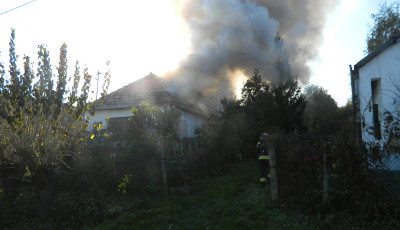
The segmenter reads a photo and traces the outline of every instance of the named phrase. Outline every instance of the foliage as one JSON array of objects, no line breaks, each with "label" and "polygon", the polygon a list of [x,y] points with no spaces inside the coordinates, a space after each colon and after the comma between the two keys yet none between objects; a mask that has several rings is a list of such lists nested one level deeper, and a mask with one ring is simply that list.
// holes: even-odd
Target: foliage
[{"label": "foliage", "polygon": [[277,33],[274,39],[278,53],[279,57],[275,64],[276,68],[278,71],[279,75],[279,79],[283,79],[288,80],[293,78],[290,67],[288,55],[286,49],[283,38],[282,37],[279,33]]},{"label": "foliage", "polygon": [[274,104],[278,113],[278,117],[275,121],[286,133],[293,132],[297,130],[302,128],[303,115],[305,107],[307,102],[304,96],[301,92],[301,89],[298,85],[298,81],[285,81],[272,84],[272,91],[274,99]]},{"label": "foliage", "polygon": [[[76,179],[83,185],[93,191],[99,190],[124,194],[137,194],[145,192],[153,192],[157,190],[159,185],[160,157],[166,157],[160,155],[162,146],[165,154],[178,137],[178,130],[181,112],[172,106],[160,108],[144,101],[138,106],[132,108],[132,116],[125,119],[108,119],[108,128],[105,130],[103,125],[99,123],[93,124],[92,135],[93,139],[90,140],[89,145],[90,149],[87,153],[85,159],[79,159],[75,161],[75,166],[79,174]],[[169,178],[172,176],[169,171]]]},{"label": "foliage", "polygon": [[[360,220],[365,229],[375,229],[371,226],[377,226],[376,222],[371,222],[370,219],[379,220],[379,223],[388,222],[387,226],[392,226],[391,221],[399,217],[398,212],[398,196],[394,196],[390,189],[393,178],[393,172],[382,170],[382,152],[379,146],[364,146],[355,144],[354,122],[350,119],[343,130],[328,138],[312,131],[300,135],[296,134],[288,135],[279,134],[279,139],[275,140],[277,168],[280,198],[287,208],[294,210],[301,210],[305,213],[324,215],[327,222],[323,221],[323,225],[334,222],[343,229],[349,229],[351,225],[350,221]],[[324,204],[322,195],[324,192],[323,177],[328,178],[328,202]],[[354,219],[347,220],[343,223],[335,213],[348,212]],[[341,116],[346,117],[344,112]]]},{"label": "foliage", "polygon": [[325,149],[325,145],[322,139],[319,135],[312,132],[301,134],[294,134],[294,133],[286,135],[282,133],[278,134],[279,138],[275,140],[276,157],[277,173],[279,177],[278,183],[280,197],[286,200],[286,205],[296,209],[300,209],[306,212],[315,209],[322,200],[320,195],[321,185],[322,165],[323,153]]},{"label": "foliage", "polygon": [[201,146],[206,148],[208,153],[213,153],[210,157],[211,162],[218,164],[224,160],[232,160],[241,158],[241,150],[240,148],[243,143],[241,132],[245,129],[245,119],[243,111],[240,107],[238,101],[233,98],[229,99],[223,98],[221,102],[222,109],[220,115],[212,115],[204,125],[197,132]]},{"label": "foliage", "polygon": [[381,151],[379,146],[358,146],[354,144],[355,142],[353,134],[348,130],[339,136],[330,154],[330,168],[332,176],[330,181],[331,187],[332,202],[338,210],[346,209],[357,215],[367,216],[377,218],[399,218],[396,208],[399,204],[395,197],[390,194],[387,186],[380,174],[385,173],[379,166],[379,162],[382,156],[378,156]]},{"label": "foliage", "polygon": [[[26,164],[32,169],[43,166],[48,167],[65,164],[65,159],[78,154],[87,141],[86,132],[87,125],[86,114],[91,105],[87,101],[87,96],[91,80],[86,70],[81,96],[82,100],[76,105],[70,103],[70,107],[62,108],[64,103],[67,98],[66,83],[67,72],[66,44],[62,44],[60,55],[60,64],[57,68],[59,73],[56,89],[54,89],[52,70],[49,57],[49,53],[44,45],[39,45],[38,59],[39,57],[37,80],[35,79],[30,68],[29,57],[25,57],[24,67],[25,71],[23,75],[20,74],[17,67],[17,60],[14,48],[15,31],[13,29],[10,44],[10,81],[5,80],[3,75],[3,82],[6,82],[3,87],[1,97],[7,107],[6,113],[2,115],[0,131],[2,138],[1,147],[3,150],[1,157],[1,162]],[[25,95],[19,95],[22,91]],[[75,88],[71,91],[77,92]]]},{"label": "foliage", "polygon": [[396,225],[389,219],[370,218],[366,215],[360,215],[346,210],[338,212],[319,212],[314,215],[307,214],[304,209],[300,211],[289,210],[283,199],[278,203],[270,202],[268,187],[260,189],[257,181],[258,173],[258,162],[245,160],[230,165],[216,176],[200,178],[191,183],[189,189],[190,195],[172,195],[165,199],[165,197],[151,195],[147,193],[141,196],[117,196],[98,191],[91,193],[79,191],[75,192],[60,192],[55,199],[56,205],[51,218],[47,221],[41,221],[37,219],[37,203],[33,202],[35,195],[30,190],[24,191],[22,196],[17,199],[15,206],[5,206],[0,202],[3,212],[0,211],[0,228],[5,229],[142,229],[208,229],[260,229],[396,229]]},{"label": "foliage", "polygon": [[121,182],[118,186],[117,191],[122,194],[127,194],[127,188],[130,182],[130,178],[133,176],[131,174],[129,175],[126,174],[121,180]]},{"label": "foliage", "polygon": [[132,117],[128,120],[127,135],[129,144],[135,149],[143,151],[143,153],[152,155],[156,150],[160,148],[162,143],[177,139],[181,112],[173,106],[166,106],[162,108],[152,105],[145,101],[138,106],[132,108]]},{"label": "foliage", "polygon": [[[305,124],[310,128],[307,133],[299,135],[279,135],[279,139],[275,142],[277,153],[277,165],[279,180],[280,195],[284,197],[286,205],[308,211],[327,213],[332,219],[336,219],[334,212],[348,212],[365,222],[367,218],[381,218],[389,221],[398,217],[396,206],[398,205],[398,198],[391,193],[389,183],[392,178],[388,178],[389,172],[383,170],[383,160],[386,155],[380,146],[372,146],[357,145],[352,104],[348,103],[342,107],[338,108],[335,102],[325,90],[316,86],[310,86],[305,89],[305,94],[308,102],[305,112]],[[324,191],[322,177],[329,174],[329,208],[323,204],[321,195]],[[395,116],[391,116],[391,123],[386,123],[392,132],[394,138],[396,135]]]},{"label": "foliage", "polygon": [[366,55],[372,52],[381,45],[400,32],[400,20],[399,9],[398,7],[399,3],[397,1],[389,4],[385,2],[379,6],[378,12],[370,16],[374,21],[372,26],[370,28],[370,33],[367,37],[367,48],[365,51]]},{"label": "foliage", "polygon": [[242,89],[242,98],[239,100],[235,98],[223,98],[221,101],[221,109],[218,114],[212,116],[199,132],[202,143],[209,151],[219,153],[220,160],[229,159],[235,159],[243,157],[251,157],[255,152],[255,144],[261,132],[272,132],[281,129],[288,133],[298,130],[302,130],[302,118],[306,103],[306,100],[299,87],[297,81],[267,82],[263,81],[259,72],[256,68],[252,77],[247,80]]},{"label": "foliage", "polygon": [[340,130],[338,131],[345,130],[347,124],[352,123],[354,118],[354,114],[353,105],[351,101],[350,101],[346,103],[347,104],[338,108],[338,117],[337,115],[338,122],[338,126],[341,127],[337,129]]},{"label": "foliage", "polygon": [[0,131],[2,138],[0,146],[2,150],[2,163],[26,164],[33,173],[41,167],[49,168],[53,168],[57,166],[64,166],[68,164],[68,157],[73,157],[80,154],[85,147],[87,139],[86,132],[87,122],[80,120],[75,120],[71,115],[66,113],[61,115],[55,121],[45,116],[43,111],[39,110],[37,114],[24,114],[19,117],[19,120],[13,123],[9,123],[5,120],[1,120]]},{"label": "foliage", "polygon": [[59,192],[55,197],[56,204],[52,210],[52,215],[44,221],[37,218],[38,210],[38,205],[35,199],[36,194],[28,190],[22,192],[13,205],[8,204],[1,201],[3,212],[0,209],[0,228],[4,229],[83,229],[95,226],[107,219],[117,217],[122,213],[131,209],[133,204],[127,204],[125,199],[118,196],[108,195],[102,192]]},{"label": "foliage", "polygon": [[241,104],[243,106],[247,116],[249,116],[253,123],[252,127],[257,127],[258,133],[272,126],[278,126],[286,132],[292,132],[297,128],[302,128],[302,118],[306,102],[304,95],[302,93],[297,81],[288,80],[286,81],[274,82],[266,83],[261,80],[261,76],[257,69],[255,69],[254,74],[243,86]]},{"label": "foliage", "polygon": [[275,42],[279,50],[280,59],[275,64],[280,80],[270,82],[264,81],[258,69],[254,69],[254,74],[246,81],[242,89],[241,99],[231,98],[230,99],[224,98],[221,101],[221,109],[218,114],[212,116],[199,132],[203,145],[211,152],[219,153],[220,160],[229,159],[235,159],[245,157],[252,157],[255,153],[255,144],[259,136],[263,132],[273,132],[279,129],[283,129],[287,133],[295,132],[303,129],[303,113],[307,102],[296,80],[293,80],[283,40],[278,33],[275,38]]},{"label": "foliage", "polygon": [[[86,130],[88,123],[88,117],[92,103],[87,101],[91,83],[91,77],[85,68],[84,73],[83,85],[79,93],[78,86],[80,76],[79,71],[75,71],[73,89],[67,90],[67,47],[65,43],[61,46],[57,82],[55,86],[48,50],[45,45],[39,45],[37,72],[36,77],[31,68],[32,64],[28,56],[24,56],[24,74],[20,73],[17,65],[18,57],[15,52],[15,30],[12,29],[10,43],[10,61],[9,76],[5,75],[4,69],[1,70],[1,88],[0,101],[3,109],[0,115],[0,167],[5,171],[15,170],[14,175],[8,175],[15,178],[14,182],[18,184],[19,179],[26,171],[30,172],[31,182],[40,194],[40,198],[43,202],[43,208],[47,209],[50,200],[46,201],[47,198],[51,199],[51,186],[56,180],[60,173],[69,169],[73,158],[79,157],[85,148],[90,137]],[[5,184],[5,191],[15,185]],[[3,183],[6,181],[3,176]]]},{"label": "foliage", "polygon": [[392,110],[386,110],[383,114],[383,128],[384,132],[383,133],[385,142],[384,146],[388,153],[393,154],[399,153],[400,147],[400,103],[397,101],[400,97],[400,82],[397,80],[393,80],[392,83],[394,88],[391,92],[393,101],[394,101]]},{"label": "foliage", "polygon": [[221,160],[248,157],[252,157],[255,153],[255,144],[259,136],[263,132],[273,132],[279,129],[283,129],[287,133],[303,130],[303,114],[307,101],[302,93],[297,81],[293,79],[283,39],[278,33],[275,38],[275,43],[279,49],[277,50],[278,60],[274,65],[276,67],[278,80],[269,82],[263,80],[258,68],[254,70],[254,74],[246,81],[242,89],[241,99],[231,98],[223,98],[221,101],[221,107],[220,111],[212,116],[198,133],[203,144],[209,152],[218,153],[215,157]]},{"label": "foliage", "polygon": [[260,189],[256,179],[258,175],[257,165],[255,161],[242,161],[229,166],[226,171],[217,176],[204,178],[195,181],[191,186],[191,195],[185,196],[171,196],[167,199],[160,197],[140,197],[131,201],[136,205],[130,210],[123,213],[116,219],[108,221],[92,229],[163,229],[167,228],[172,229],[287,229],[320,229],[311,223],[308,218],[299,213],[288,213],[272,203],[269,198],[267,189]]},{"label": "foliage", "polygon": [[272,124],[277,120],[278,116],[275,104],[274,97],[271,87],[271,84],[267,84],[262,78],[258,70],[254,69],[254,74],[251,78],[247,80],[242,89],[242,98],[239,103],[242,105],[249,122],[251,122],[248,127],[256,128],[255,132],[260,133],[268,126]]},{"label": "foliage", "polygon": [[307,99],[307,105],[305,109],[304,116],[304,124],[311,130],[316,133],[320,133],[322,135],[331,135],[338,131],[338,127],[337,123],[338,117],[338,108],[336,103],[334,99],[330,96],[326,90],[321,87],[314,85],[310,85],[305,88],[305,95]]}]

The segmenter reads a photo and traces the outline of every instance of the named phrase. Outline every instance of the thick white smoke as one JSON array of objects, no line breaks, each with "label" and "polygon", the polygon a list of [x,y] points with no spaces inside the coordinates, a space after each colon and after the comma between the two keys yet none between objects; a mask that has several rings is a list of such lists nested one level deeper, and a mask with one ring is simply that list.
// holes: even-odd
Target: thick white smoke
[{"label": "thick white smoke", "polygon": [[[334,7],[336,1],[304,0],[261,0],[257,1],[247,0],[187,0],[182,3],[182,15],[188,24],[191,35],[192,50],[188,57],[180,63],[179,69],[168,75],[166,79],[172,79],[170,89],[173,90],[186,89],[191,92],[197,92],[198,95],[205,96],[209,101],[204,102],[209,105],[219,103],[219,99],[223,96],[232,96],[236,77],[241,73],[247,76],[251,76],[254,68],[258,68],[265,80],[276,81],[296,78],[303,83],[307,83],[310,73],[307,62],[316,57],[318,48],[321,43],[326,12]],[[279,32],[285,43],[278,42],[274,39]],[[287,71],[283,73],[282,64]]]}]

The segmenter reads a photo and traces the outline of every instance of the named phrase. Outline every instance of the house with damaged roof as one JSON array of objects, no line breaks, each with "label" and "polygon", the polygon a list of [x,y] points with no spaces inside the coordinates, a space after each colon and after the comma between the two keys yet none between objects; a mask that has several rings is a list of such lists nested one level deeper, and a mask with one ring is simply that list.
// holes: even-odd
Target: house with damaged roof
[{"label": "house with damaged roof", "polygon": [[190,103],[178,93],[172,92],[167,90],[167,83],[157,76],[151,73],[145,77],[131,83],[107,95],[102,104],[95,107],[95,114],[90,120],[90,128],[95,123],[100,122],[107,127],[111,125],[113,126],[113,130],[120,130],[118,136],[126,137],[127,124],[128,120],[132,115],[131,108],[137,106],[144,101],[146,101],[151,105],[163,107],[169,105],[174,106],[181,111],[179,134],[180,138],[187,137],[194,137],[196,128],[200,127],[204,122],[208,115],[208,112],[192,103]]},{"label": "house with damaged roof", "polygon": [[[350,70],[352,94],[352,99],[354,110],[354,114],[357,124],[357,140],[359,143],[363,142],[367,143],[382,144],[387,141],[384,131],[385,120],[390,118],[390,114],[395,114],[400,112],[400,34],[397,34],[381,46],[358,62],[353,68],[350,64]],[[397,154],[390,156],[390,159],[386,159],[388,168],[394,170],[400,170],[400,156]],[[400,140],[394,138],[393,141],[398,143],[391,143],[399,146]]]}]

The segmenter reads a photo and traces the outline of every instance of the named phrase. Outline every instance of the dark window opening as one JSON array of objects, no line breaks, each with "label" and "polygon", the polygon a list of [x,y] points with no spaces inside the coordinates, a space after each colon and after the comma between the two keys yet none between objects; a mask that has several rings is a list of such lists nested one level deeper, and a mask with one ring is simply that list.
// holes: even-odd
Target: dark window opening
[{"label": "dark window opening", "polygon": [[371,82],[371,99],[373,118],[373,123],[374,135],[377,140],[380,140],[381,138],[381,129],[379,115],[379,102],[380,96],[380,78],[376,79],[372,79]]},{"label": "dark window opening", "polygon": [[377,104],[373,104],[373,116],[374,132],[375,138],[379,140],[381,139],[381,130],[379,118],[379,105]]},{"label": "dark window opening", "polygon": [[126,133],[127,127],[128,117],[121,117],[119,118],[110,118],[108,122],[108,129],[112,134],[113,141],[119,141],[126,140]]}]

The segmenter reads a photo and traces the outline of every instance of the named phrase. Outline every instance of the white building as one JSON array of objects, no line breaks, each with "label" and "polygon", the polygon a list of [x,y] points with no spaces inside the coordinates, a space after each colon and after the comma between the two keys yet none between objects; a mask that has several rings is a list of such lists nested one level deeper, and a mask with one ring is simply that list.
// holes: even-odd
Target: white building
[{"label": "white building", "polygon": [[178,97],[178,95],[167,91],[165,86],[161,79],[154,74],[150,73],[149,75],[143,78],[129,84],[107,95],[103,103],[95,108],[95,115],[90,120],[90,128],[96,122],[100,122],[107,127],[111,124],[117,125],[120,131],[120,135],[124,136],[126,132],[126,126],[128,118],[132,116],[131,107],[138,106],[142,101],[146,101],[151,105],[159,106],[172,105],[176,106],[181,111],[180,126],[180,137],[194,137],[196,128],[201,126],[204,122],[208,114],[203,110],[194,107],[193,105],[185,104],[183,99]]},{"label": "white building", "polygon": [[350,66],[350,70],[352,91],[353,98],[352,98],[357,124],[357,128],[358,142],[362,141],[368,143],[382,143],[385,141],[384,128],[384,119],[386,116],[385,112],[393,112],[396,105],[400,106],[400,92],[398,87],[400,86],[400,34],[398,34],[358,62],[354,67]]}]

